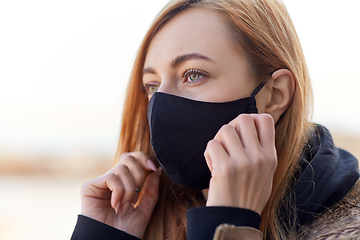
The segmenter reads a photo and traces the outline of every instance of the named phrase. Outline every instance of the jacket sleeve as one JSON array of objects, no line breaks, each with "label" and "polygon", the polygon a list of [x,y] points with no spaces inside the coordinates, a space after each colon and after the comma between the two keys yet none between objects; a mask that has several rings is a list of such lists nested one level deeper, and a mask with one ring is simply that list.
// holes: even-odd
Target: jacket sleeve
[{"label": "jacket sleeve", "polygon": [[140,239],[125,232],[120,230],[98,221],[88,217],[82,215],[78,215],[78,220],[71,238],[71,240],[116,240],[140,240]]},{"label": "jacket sleeve", "polygon": [[[253,234],[258,238],[249,238],[255,240],[262,239],[262,233],[258,230],[261,222],[261,216],[257,213],[248,209],[228,207],[196,207],[188,210],[186,214],[187,218],[187,223],[188,235],[187,240],[202,240],[217,239],[215,240],[228,239],[223,236],[229,237],[229,239],[247,239],[244,234]],[[238,236],[234,238],[230,238],[229,236]]]}]

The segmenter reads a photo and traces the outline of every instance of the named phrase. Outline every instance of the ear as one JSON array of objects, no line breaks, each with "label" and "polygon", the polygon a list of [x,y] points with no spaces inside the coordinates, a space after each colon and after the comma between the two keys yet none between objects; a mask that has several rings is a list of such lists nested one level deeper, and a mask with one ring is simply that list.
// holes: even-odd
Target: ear
[{"label": "ear", "polygon": [[294,94],[295,90],[295,80],[292,72],[287,69],[280,69],[275,71],[272,75],[268,81],[270,86],[268,87],[270,95],[269,100],[265,108],[265,112],[269,114],[273,117],[275,123],[277,123],[280,118],[289,106]]}]

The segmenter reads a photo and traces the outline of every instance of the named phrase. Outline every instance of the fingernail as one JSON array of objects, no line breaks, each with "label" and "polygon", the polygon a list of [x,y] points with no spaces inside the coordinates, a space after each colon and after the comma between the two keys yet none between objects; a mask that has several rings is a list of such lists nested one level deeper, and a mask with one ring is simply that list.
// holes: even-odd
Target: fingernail
[{"label": "fingernail", "polygon": [[118,202],[115,207],[115,213],[118,214],[120,210],[121,205],[120,202]]},{"label": "fingernail", "polygon": [[155,172],[156,172],[157,169],[155,164],[153,162],[153,160],[152,162],[149,158],[147,161],[147,163],[148,167]]},{"label": "fingernail", "polygon": [[128,202],[124,203],[124,204],[121,211],[121,215],[122,217],[125,216],[130,206],[130,204],[131,203]]}]

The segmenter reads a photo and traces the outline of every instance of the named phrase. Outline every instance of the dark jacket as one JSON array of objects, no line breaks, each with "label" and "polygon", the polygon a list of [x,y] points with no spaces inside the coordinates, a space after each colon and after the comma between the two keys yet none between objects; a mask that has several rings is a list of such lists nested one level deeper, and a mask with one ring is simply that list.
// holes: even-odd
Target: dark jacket
[{"label": "dark jacket", "polygon": [[[299,167],[292,189],[286,200],[281,212],[285,213],[281,217],[284,222],[290,222],[294,224],[285,226],[289,231],[289,239],[326,239],[332,237],[332,239],[343,239],[339,237],[347,237],[354,236],[359,237],[349,239],[360,239],[360,181],[355,184],[359,178],[359,171],[357,159],[349,153],[334,146],[329,130],[321,126],[317,126],[300,158]],[[187,210],[188,234],[188,240],[214,239],[218,240],[245,239],[259,240],[263,238],[259,228],[261,218],[256,212],[246,209],[227,207],[199,207]],[[77,224],[72,236],[71,240],[83,240],[87,239],[98,240],[106,239],[129,240],[139,239],[124,232],[92,219],[79,215]],[[296,212],[291,211],[295,206]]]}]

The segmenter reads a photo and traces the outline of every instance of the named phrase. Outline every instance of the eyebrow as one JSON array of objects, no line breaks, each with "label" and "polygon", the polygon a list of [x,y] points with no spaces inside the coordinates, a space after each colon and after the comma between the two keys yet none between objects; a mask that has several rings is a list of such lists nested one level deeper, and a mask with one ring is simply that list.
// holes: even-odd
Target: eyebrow
[{"label": "eyebrow", "polygon": [[182,63],[186,61],[189,61],[195,59],[200,59],[208,61],[213,62],[211,59],[201,54],[197,53],[191,53],[187,54],[181,55],[173,59],[171,63],[171,67],[174,68],[175,68]]},{"label": "eyebrow", "polygon": [[[211,59],[201,54],[197,53],[188,53],[190,54],[186,54],[175,57],[171,62],[170,66],[173,68],[175,68],[185,61],[188,61],[196,59],[200,59],[205,60],[210,62],[214,62]],[[143,75],[144,75],[148,73],[154,74],[156,73],[154,69],[150,67],[148,67],[143,69]]]}]

